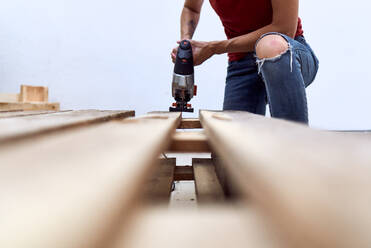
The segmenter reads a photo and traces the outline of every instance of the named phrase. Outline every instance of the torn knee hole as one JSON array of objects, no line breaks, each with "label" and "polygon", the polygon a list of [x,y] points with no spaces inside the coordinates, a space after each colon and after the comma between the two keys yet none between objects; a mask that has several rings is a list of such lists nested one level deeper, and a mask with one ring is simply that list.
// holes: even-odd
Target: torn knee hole
[{"label": "torn knee hole", "polygon": [[265,59],[274,58],[279,56],[283,54],[289,50],[289,44],[282,36],[278,35],[266,35],[268,36],[264,36],[261,40],[259,40],[256,46],[256,56],[260,59]]}]

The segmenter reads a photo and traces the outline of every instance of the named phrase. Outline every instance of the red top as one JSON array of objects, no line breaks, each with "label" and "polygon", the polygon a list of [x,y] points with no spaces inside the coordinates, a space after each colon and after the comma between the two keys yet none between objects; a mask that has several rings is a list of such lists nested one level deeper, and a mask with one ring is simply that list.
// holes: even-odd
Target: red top
[{"label": "red top", "polygon": [[[271,24],[273,11],[272,10],[271,0],[210,0],[211,5],[219,16],[221,20],[225,30],[228,39],[243,35],[254,31],[267,25]],[[238,60],[244,57],[247,53],[229,53],[228,55],[230,61]],[[297,31],[295,36],[299,36],[303,34],[301,20],[299,17]]]}]

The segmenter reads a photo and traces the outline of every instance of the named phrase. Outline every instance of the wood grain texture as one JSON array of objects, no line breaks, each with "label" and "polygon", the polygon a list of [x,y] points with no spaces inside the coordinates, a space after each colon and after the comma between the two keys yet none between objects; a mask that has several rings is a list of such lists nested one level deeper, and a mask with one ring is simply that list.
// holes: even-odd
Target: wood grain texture
[{"label": "wood grain texture", "polygon": [[366,140],[313,130],[305,126],[280,120],[267,118],[243,112],[217,112],[201,111],[200,115],[202,124],[213,148],[221,157],[234,182],[236,182],[247,197],[262,210],[266,218],[290,242],[290,247],[355,247],[365,248],[371,246],[371,237],[369,233],[371,226],[371,214],[369,210],[371,205],[371,152],[371,142]]},{"label": "wood grain texture", "polygon": [[197,129],[202,128],[202,126],[199,119],[197,118],[183,118],[181,122],[179,127],[177,128],[182,129]]},{"label": "wood grain texture", "polygon": [[167,159],[160,159],[159,165],[146,183],[144,196],[146,201],[154,202],[169,201],[171,192],[172,185],[174,177],[174,171],[176,164],[176,158],[169,158]]},{"label": "wood grain texture", "polygon": [[31,103],[29,102],[38,103],[47,103],[48,101],[48,87],[38,86],[21,85],[21,88],[19,96],[19,101],[25,103]]},{"label": "wood grain texture", "polygon": [[209,203],[219,203],[224,201],[225,199],[224,193],[215,171],[215,167],[211,159],[193,159],[193,165],[195,184],[196,191],[197,197],[197,201],[202,204]]},{"label": "wood grain texture", "polygon": [[208,248],[220,248],[231,247],[235,248],[244,247],[269,248],[284,248],[280,244],[279,240],[254,212],[229,206],[210,206],[206,207],[200,207],[194,210],[183,208],[167,209],[169,208],[153,208],[142,211],[134,221],[129,231],[125,230],[119,234],[117,239],[110,248],[170,248],[174,247],[181,248],[197,247]]},{"label": "wood grain texture", "polygon": [[80,129],[75,129],[65,133],[54,133],[20,143],[0,148],[0,247],[5,248],[53,247],[58,248],[105,247],[118,226],[124,227],[137,207],[135,205],[140,194],[144,190],[145,180],[153,170],[154,164],[160,153],[170,145],[170,138],[180,121],[180,115],[176,113],[165,116],[154,115],[150,117],[111,122]]},{"label": "wood grain texture", "polygon": [[61,112],[39,115],[26,116],[15,118],[0,118],[0,143],[4,143],[4,142],[37,135],[53,131],[64,130],[68,128],[77,127],[89,124],[102,122],[115,119],[122,119],[134,115],[134,111],[111,111],[89,110],[82,110],[78,111]]},{"label": "wood grain texture", "polygon": [[60,109],[60,104],[58,103],[21,103],[23,102],[15,103],[8,103],[0,102],[0,110],[3,111],[7,111],[22,110],[26,111],[33,110],[44,110],[59,111]]},{"label": "wood grain texture", "polygon": [[210,152],[210,150],[209,146],[207,142],[207,139],[204,133],[200,131],[188,132],[178,131],[174,134],[172,144],[170,148],[169,152],[199,152],[201,153],[206,152]]}]

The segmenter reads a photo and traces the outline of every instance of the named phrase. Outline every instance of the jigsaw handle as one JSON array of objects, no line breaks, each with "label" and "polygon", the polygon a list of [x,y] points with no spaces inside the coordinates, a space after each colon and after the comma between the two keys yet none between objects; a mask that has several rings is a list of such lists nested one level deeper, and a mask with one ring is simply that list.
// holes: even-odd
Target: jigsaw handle
[{"label": "jigsaw handle", "polygon": [[191,75],[194,73],[194,69],[193,56],[192,47],[190,41],[186,40],[182,40],[180,43],[177,54],[174,69],[174,73],[180,75]]}]

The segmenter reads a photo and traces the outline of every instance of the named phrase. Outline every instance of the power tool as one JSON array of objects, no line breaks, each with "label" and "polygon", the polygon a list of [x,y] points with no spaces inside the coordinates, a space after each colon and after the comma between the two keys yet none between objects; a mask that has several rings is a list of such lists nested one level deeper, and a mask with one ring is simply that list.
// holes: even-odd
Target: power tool
[{"label": "power tool", "polygon": [[176,57],[173,76],[172,85],[172,95],[176,101],[169,109],[170,112],[194,112],[194,110],[189,102],[197,93],[197,87],[194,83],[194,70],[193,55],[191,43],[187,40],[182,40],[179,45]]}]

